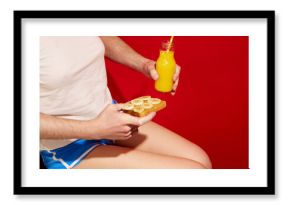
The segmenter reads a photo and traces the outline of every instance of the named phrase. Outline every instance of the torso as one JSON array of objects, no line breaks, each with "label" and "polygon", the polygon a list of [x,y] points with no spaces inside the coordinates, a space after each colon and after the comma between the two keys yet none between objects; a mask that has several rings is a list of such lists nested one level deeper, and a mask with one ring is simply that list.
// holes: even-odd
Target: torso
[{"label": "torso", "polygon": [[[40,37],[40,112],[46,114],[65,118],[81,120],[88,120],[96,117],[104,108],[108,104],[112,101],[111,95],[107,86],[107,80],[104,57],[104,46],[100,38],[96,37]],[[46,140],[41,140],[43,145]],[[69,142],[63,142],[66,144]]]}]

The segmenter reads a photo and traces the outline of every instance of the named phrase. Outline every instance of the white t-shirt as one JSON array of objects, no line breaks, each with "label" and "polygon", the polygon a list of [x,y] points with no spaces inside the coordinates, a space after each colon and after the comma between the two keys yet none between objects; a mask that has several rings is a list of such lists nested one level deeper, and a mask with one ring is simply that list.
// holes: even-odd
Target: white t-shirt
[{"label": "white t-shirt", "polygon": [[[105,66],[104,55],[105,49],[100,37],[40,37],[40,112],[49,115],[70,119],[83,120],[87,120],[95,118],[104,108],[107,104],[111,104],[112,98],[109,90],[107,86],[107,78]],[[54,149],[70,143],[75,140],[54,140],[40,139],[41,150],[43,148]]]}]

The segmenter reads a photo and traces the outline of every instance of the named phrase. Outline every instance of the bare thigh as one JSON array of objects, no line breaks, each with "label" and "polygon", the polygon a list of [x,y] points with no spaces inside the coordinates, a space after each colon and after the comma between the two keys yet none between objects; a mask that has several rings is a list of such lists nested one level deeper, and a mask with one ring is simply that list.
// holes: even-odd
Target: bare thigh
[{"label": "bare thigh", "polygon": [[204,168],[201,164],[187,159],[150,153],[130,148],[122,147],[111,145],[104,146],[100,146],[93,150],[86,158],[82,160],[80,164],[73,168],[78,169],[95,169],[100,168],[109,169],[114,168],[123,169],[132,169],[136,168],[141,169],[152,168],[156,168],[160,169],[165,168],[177,168],[187,169],[200,168]]},{"label": "bare thigh", "polygon": [[207,168],[211,168],[211,162],[208,156],[204,150],[197,145],[177,134],[156,123],[152,122],[149,122],[139,128],[139,132],[133,135],[130,139],[122,141],[117,141],[117,145],[127,147],[134,148],[138,150],[143,151],[165,155],[173,156],[192,160],[196,161],[202,164]]}]

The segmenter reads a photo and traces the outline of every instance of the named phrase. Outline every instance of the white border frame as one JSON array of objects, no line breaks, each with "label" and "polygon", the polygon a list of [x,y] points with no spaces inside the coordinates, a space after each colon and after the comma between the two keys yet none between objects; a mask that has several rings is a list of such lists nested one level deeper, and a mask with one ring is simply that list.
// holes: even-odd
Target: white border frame
[{"label": "white border frame", "polygon": [[[267,82],[267,19],[232,19],[125,19],[22,19],[22,78],[23,84],[22,91],[23,95],[22,110],[22,187],[122,187],[126,186],[131,187],[200,187],[267,187]],[[249,36],[249,165],[250,169],[220,170],[114,170],[109,169],[89,170],[39,170],[39,108],[39,59],[39,36],[63,36],[126,35],[143,35],[208,36]]]}]

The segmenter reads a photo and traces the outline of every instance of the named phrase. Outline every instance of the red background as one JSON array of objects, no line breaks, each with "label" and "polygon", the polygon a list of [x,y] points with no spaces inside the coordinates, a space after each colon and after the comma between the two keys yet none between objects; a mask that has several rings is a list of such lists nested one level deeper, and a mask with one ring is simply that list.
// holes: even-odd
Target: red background
[{"label": "red background", "polygon": [[[124,102],[143,95],[149,95],[167,100],[167,108],[159,112],[154,119],[154,121],[170,129],[195,143],[203,148],[207,152],[211,159],[213,164],[213,168],[230,169],[241,169],[248,168],[248,36],[196,36],[192,37],[186,36],[178,36],[174,38],[175,60],[181,67],[180,82],[175,96],[167,94],[160,93],[154,90],[154,82],[140,74],[124,66],[106,59],[106,63],[108,75],[108,82],[113,98],[120,102]],[[160,36],[156,37],[150,36],[130,36],[121,38],[142,55],[153,60],[157,60],[162,41],[169,40],[169,36]]]}]

